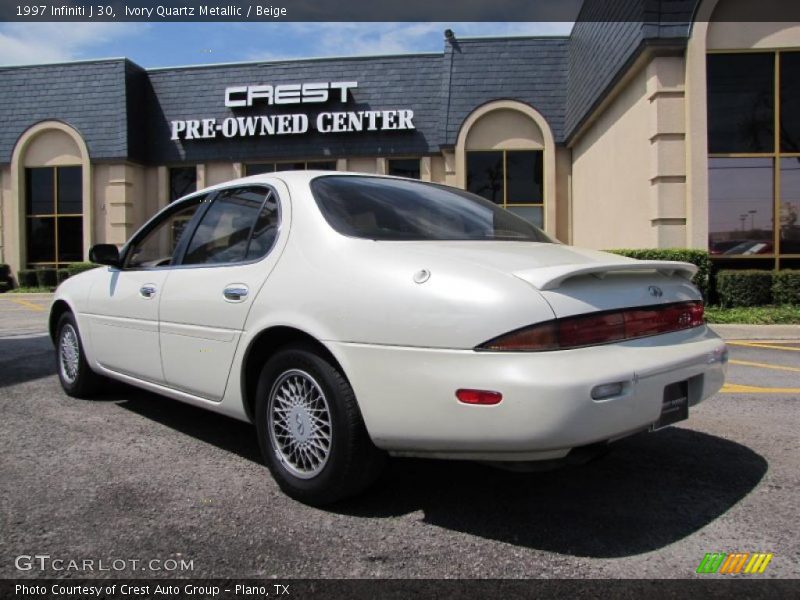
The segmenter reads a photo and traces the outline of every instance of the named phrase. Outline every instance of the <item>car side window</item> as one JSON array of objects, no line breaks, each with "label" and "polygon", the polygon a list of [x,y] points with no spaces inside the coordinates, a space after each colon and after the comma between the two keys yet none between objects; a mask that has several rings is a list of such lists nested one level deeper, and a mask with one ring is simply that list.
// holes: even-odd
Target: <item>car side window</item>
[{"label": "car side window", "polygon": [[187,265],[208,264],[227,264],[260,258],[268,252],[275,240],[278,223],[278,207],[274,193],[263,187],[252,186],[228,189],[221,191],[204,215],[193,234],[182,262]]},{"label": "car side window", "polygon": [[255,224],[246,256],[246,260],[255,260],[264,256],[268,253],[274,244],[277,237],[279,222],[279,209],[276,195],[271,191],[262,206]]},{"label": "car side window", "polygon": [[190,222],[204,202],[208,201],[209,195],[201,195],[167,212],[161,219],[146,230],[140,238],[132,240],[132,245],[125,258],[125,268],[142,268],[164,266],[173,264],[175,251],[183,238]]}]

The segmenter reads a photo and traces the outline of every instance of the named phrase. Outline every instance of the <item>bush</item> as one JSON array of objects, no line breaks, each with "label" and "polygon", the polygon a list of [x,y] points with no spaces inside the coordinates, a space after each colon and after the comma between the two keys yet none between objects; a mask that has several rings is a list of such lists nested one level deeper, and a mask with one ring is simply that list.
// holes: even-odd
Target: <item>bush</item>
[{"label": "bush", "polygon": [[712,267],[708,252],[703,250],[680,248],[671,248],[669,249],[618,249],[608,250],[608,252],[640,260],[663,260],[687,262],[698,266],[698,271],[692,282],[698,287],[707,304],[715,293],[711,273]]},{"label": "bush", "polygon": [[39,286],[36,270],[22,269],[17,272],[17,276],[19,287],[28,287],[30,288]]},{"label": "bush", "polygon": [[0,281],[0,293],[4,293],[8,291],[11,287],[9,283],[5,281]]},{"label": "bush", "polygon": [[716,282],[720,303],[723,307],[742,307],[767,305],[772,303],[772,288],[773,272],[760,270],[722,270],[717,273]]},{"label": "bush", "polygon": [[712,324],[747,324],[756,325],[789,324],[800,325],[800,306],[781,305],[783,306],[746,307],[723,308],[718,306],[706,306],[705,311],[706,322]]},{"label": "bush", "polygon": [[800,305],[800,270],[782,270],[774,272],[772,287],[773,301],[777,304],[785,304]]},{"label": "bush", "polygon": [[57,270],[53,268],[42,268],[36,269],[37,285],[40,287],[48,288],[57,286]]},{"label": "bush", "polygon": [[100,266],[90,262],[79,262],[70,264],[67,268],[70,277],[77,275],[79,273],[96,268]]},{"label": "bush", "polygon": [[64,281],[70,277],[70,275],[69,270],[65,268],[66,269],[58,269],[57,272],[57,283],[60,284]]}]

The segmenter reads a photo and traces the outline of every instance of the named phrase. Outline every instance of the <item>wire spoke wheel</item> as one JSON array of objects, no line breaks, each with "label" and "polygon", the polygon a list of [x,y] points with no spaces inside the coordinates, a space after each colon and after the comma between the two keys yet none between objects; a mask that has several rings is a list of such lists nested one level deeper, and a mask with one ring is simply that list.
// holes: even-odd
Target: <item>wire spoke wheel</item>
[{"label": "wire spoke wheel", "polygon": [[297,369],[292,369],[281,373],[270,390],[267,416],[272,448],[284,467],[294,476],[303,479],[310,479],[321,473],[328,461],[331,452],[332,436],[331,414],[326,396],[318,382],[307,372]]},{"label": "wire spoke wheel", "polygon": [[70,384],[74,383],[78,376],[80,361],[80,350],[77,333],[71,324],[67,324],[62,327],[60,336],[58,349],[59,355],[59,366],[61,374],[65,381]]}]

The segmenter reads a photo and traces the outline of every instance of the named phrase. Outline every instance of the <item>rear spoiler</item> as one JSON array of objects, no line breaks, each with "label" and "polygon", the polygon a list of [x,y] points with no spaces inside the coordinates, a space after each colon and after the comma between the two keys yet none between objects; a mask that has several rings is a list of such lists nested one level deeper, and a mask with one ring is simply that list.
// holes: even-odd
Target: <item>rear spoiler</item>
[{"label": "rear spoiler", "polygon": [[656,272],[667,277],[677,276],[690,281],[698,270],[696,266],[686,262],[635,260],[637,261],[614,263],[595,263],[580,265],[562,265],[524,270],[515,272],[515,276],[533,285],[538,289],[544,291],[558,288],[567,280],[578,276],[592,275],[600,280],[610,273],[631,272]]}]

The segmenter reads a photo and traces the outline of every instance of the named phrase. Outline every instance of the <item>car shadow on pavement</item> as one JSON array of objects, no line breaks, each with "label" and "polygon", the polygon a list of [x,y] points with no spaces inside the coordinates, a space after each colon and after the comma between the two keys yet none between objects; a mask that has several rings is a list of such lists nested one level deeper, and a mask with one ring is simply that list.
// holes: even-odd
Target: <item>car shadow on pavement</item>
[{"label": "car shadow on pavement", "polygon": [[50,376],[56,372],[55,355],[51,341],[48,336],[32,334],[36,337],[22,335],[18,337],[11,337],[0,339],[0,388],[20,384]]},{"label": "car shadow on pavement", "polygon": [[524,547],[575,556],[604,558],[623,557],[652,551],[678,541],[714,521],[752,491],[766,473],[768,464],[762,456],[739,444],[712,435],[675,427],[655,433],[641,434],[619,442],[609,454],[588,464],[545,472],[523,474],[507,472],[474,463],[404,459],[393,461],[377,486],[363,496],[334,507],[334,512],[367,518],[391,517],[421,510],[425,522],[440,527]]},{"label": "car shadow on pavement", "polygon": [[[656,550],[684,538],[714,521],[750,493],[766,473],[768,464],[763,457],[742,445],[719,437],[674,426],[655,433],[637,435],[618,442],[610,453],[587,464],[544,472],[518,473],[503,471],[474,462],[412,459],[392,459],[378,482],[359,497],[326,508],[329,512],[367,519],[390,518],[421,511],[426,524],[523,547],[576,556],[607,558],[630,556]],[[123,385],[105,399],[125,400],[119,406],[256,463],[262,463],[255,433],[250,425]]]},{"label": "car shadow on pavement", "polygon": [[120,407],[190,436],[252,461],[262,463],[261,456],[254,428],[250,424],[183,403],[118,382],[112,382],[109,392],[100,396],[100,400],[120,401]]}]

